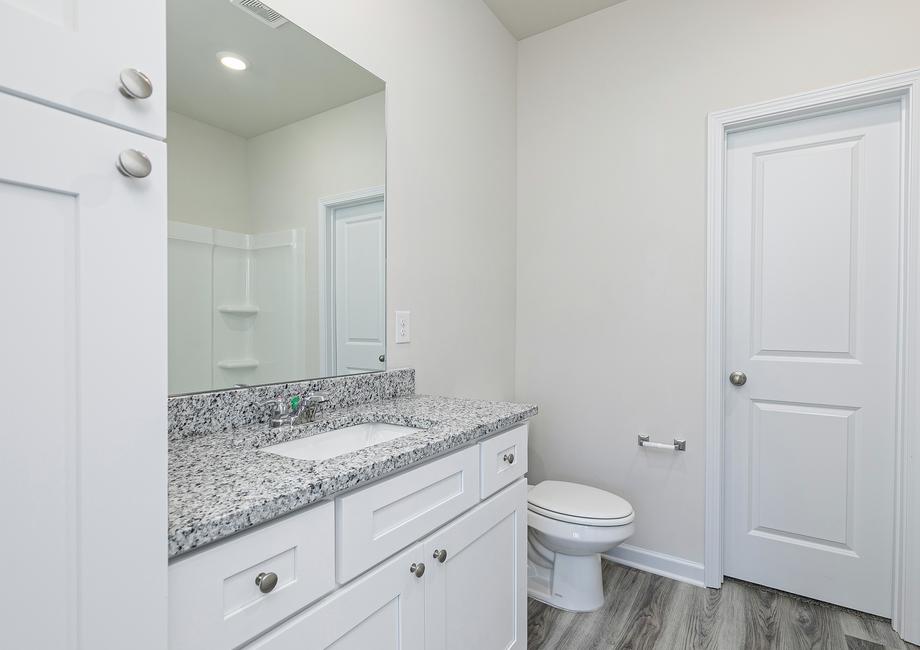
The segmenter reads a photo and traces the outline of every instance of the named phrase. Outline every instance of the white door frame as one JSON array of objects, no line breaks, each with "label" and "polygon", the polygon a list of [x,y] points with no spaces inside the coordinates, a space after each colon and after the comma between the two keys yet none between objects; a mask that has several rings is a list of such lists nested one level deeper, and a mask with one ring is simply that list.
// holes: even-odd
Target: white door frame
[{"label": "white door frame", "polygon": [[320,371],[321,376],[335,376],[335,347],[328,334],[334,331],[334,316],[333,301],[334,293],[331,286],[333,275],[330,267],[332,260],[328,252],[333,231],[332,220],[337,209],[383,200],[384,204],[384,230],[386,225],[386,209],[385,186],[379,185],[321,198],[318,203],[317,239],[318,245],[318,292]]},{"label": "white door frame", "polygon": [[724,408],[727,371],[724,364],[724,329],[725,307],[724,259],[725,255],[724,180],[727,135],[731,132],[849,109],[855,106],[899,100],[902,110],[902,198],[900,206],[898,352],[896,435],[894,566],[892,624],[904,639],[920,643],[920,556],[915,549],[920,548],[920,375],[920,208],[920,69],[878,77],[764,103],[711,113],[708,118],[707,259],[706,395],[705,586],[719,588],[723,580],[723,462]]}]

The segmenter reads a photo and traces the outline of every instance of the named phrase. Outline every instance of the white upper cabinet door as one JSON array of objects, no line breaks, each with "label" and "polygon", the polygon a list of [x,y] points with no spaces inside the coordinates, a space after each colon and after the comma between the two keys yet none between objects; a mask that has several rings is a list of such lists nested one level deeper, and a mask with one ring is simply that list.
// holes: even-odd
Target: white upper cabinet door
[{"label": "white upper cabinet door", "polygon": [[[166,41],[164,0],[0,0],[0,90],[25,96],[159,138],[165,137],[166,116]],[[152,94],[145,98],[128,98],[120,92],[122,71],[134,69],[146,76],[152,85]],[[128,73],[126,83],[138,95],[145,95],[143,78]]]},{"label": "white upper cabinet door", "polygon": [[297,616],[245,647],[252,650],[382,650],[423,650],[425,622],[425,570],[421,544],[417,544]]},{"label": "white upper cabinet door", "polygon": [[527,569],[526,564],[526,480],[522,479],[431,536],[425,543],[426,582],[426,650],[497,650],[524,649],[527,643],[526,614]]},{"label": "white upper cabinet door", "polygon": [[[726,175],[727,275],[725,459],[725,574],[886,617],[891,615],[897,370],[899,222],[902,196],[901,105],[895,101],[733,133],[728,138]],[[731,371],[745,372],[747,382],[728,383]]]},{"label": "white upper cabinet door", "polygon": [[[109,649],[162,650],[166,645],[167,552],[166,531],[166,167],[165,144],[0,92],[0,230],[5,245],[0,260],[0,333],[4,354],[0,385],[0,412],[4,417],[0,439],[0,494],[4,495],[4,525],[0,540],[0,556],[9,564],[11,584],[0,592],[4,648]],[[115,167],[120,151],[142,149],[153,167],[147,178],[126,178]],[[143,160],[127,161],[138,174]]]}]

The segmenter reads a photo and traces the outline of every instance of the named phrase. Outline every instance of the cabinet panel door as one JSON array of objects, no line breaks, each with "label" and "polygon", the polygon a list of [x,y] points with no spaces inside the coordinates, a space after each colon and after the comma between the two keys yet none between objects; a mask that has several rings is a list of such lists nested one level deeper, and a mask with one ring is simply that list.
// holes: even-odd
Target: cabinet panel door
[{"label": "cabinet panel door", "polygon": [[[0,260],[0,338],[4,343],[3,371],[0,375],[0,412],[4,417],[0,439],[0,494],[4,495],[4,532],[0,537],[0,555],[22,574],[15,587],[0,590],[4,648],[136,648],[161,650],[166,644],[166,501],[165,144],[0,92],[0,231],[5,245]],[[153,163],[153,173],[145,179],[123,178],[114,167],[119,151],[129,148],[143,149]]]},{"label": "cabinet panel door", "polygon": [[[427,539],[424,552],[429,569],[426,573],[426,649],[431,650],[457,649],[500,650],[526,647],[526,479],[521,479]],[[434,556],[446,551],[446,559],[442,563]]]},{"label": "cabinet panel door", "polygon": [[246,647],[261,650],[317,650],[331,648],[338,650],[420,650],[424,648],[425,604],[425,575],[417,577],[408,569],[413,563],[422,562],[423,545],[417,544],[319,603]]},{"label": "cabinet panel door", "polygon": [[[165,137],[166,81],[165,0],[0,0],[0,90],[33,98],[158,137]],[[148,76],[153,84],[153,94],[145,99],[128,99],[119,92],[119,74],[123,68],[135,68]]]}]

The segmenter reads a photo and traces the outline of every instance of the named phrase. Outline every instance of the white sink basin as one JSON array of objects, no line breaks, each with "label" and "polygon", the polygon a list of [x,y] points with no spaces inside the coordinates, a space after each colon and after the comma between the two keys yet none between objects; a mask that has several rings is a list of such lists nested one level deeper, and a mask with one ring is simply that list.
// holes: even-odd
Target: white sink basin
[{"label": "white sink basin", "polygon": [[260,451],[303,460],[324,460],[345,454],[421,431],[421,429],[382,423],[364,423],[290,441],[263,448]]}]

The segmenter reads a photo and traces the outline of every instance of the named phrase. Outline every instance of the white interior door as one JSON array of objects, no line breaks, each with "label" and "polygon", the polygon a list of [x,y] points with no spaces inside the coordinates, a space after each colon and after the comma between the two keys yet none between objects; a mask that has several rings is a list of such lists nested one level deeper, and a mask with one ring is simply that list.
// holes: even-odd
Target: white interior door
[{"label": "white interior door", "polygon": [[[0,375],[0,494],[4,494],[4,525],[0,540],[0,556],[9,563],[9,588],[0,590],[3,648],[106,649],[126,648],[161,649],[166,645],[166,321],[166,192],[165,144],[0,92],[0,227],[5,245],[0,260],[0,337],[4,342],[3,371]],[[153,163],[153,173],[146,179],[123,178],[114,167],[119,151],[129,148],[142,149]]]},{"label": "white interior door", "polygon": [[333,214],[333,265],[332,285],[334,324],[335,374],[341,375],[385,369],[385,242],[384,201],[380,200],[334,209]]},{"label": "white interior door", "polygon": [[893,102],[729,134],[726,163],[726,300],[726,383],[732,370],[745,373],[747,381],[742,386],[727,385],[725,421],[725,574],[884,616],[890,616],[894,493],[900,177],[900,104]]},{"label": "white interior door", "polygon": [[[160,0],[0,0],[0,89],[29,96],[160,137],[165,136],[166,97],[165,24],[165,1]],[[145,99],[128,99],[119,93],[119,75],[123,68],[137,68],[149,77],[153,86],[153,94]]]}]

